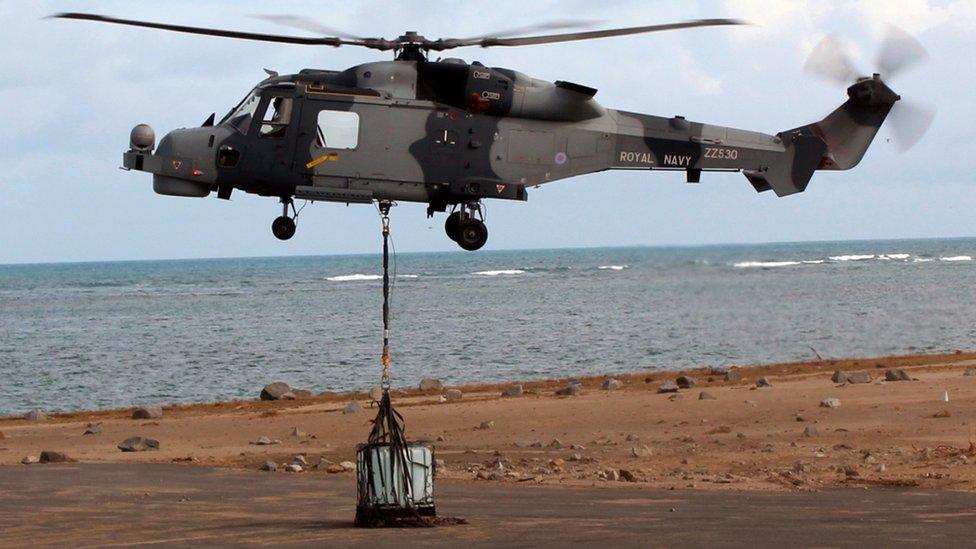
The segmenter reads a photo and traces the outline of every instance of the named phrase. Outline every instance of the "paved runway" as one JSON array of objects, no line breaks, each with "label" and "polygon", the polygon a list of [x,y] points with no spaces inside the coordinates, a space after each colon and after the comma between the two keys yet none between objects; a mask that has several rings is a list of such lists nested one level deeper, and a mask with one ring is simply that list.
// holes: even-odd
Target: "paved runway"
[{"label": "paved runway", "polygon": [[804,546],[808,547],[937,546],[972,544],[976,534],[976,494],[945,491],[935,492],[888,488],[835,490],[813,493],[650,491],[629,487],[567,488],[530,486],[488,482],[439,482],[436,495],[439,514],[464,518],[471,524],[436,528],[364,530],[352,527],[355,487],[352,475],[261,473],[181,465],[68,464],[0,467],[0,545],[5,546],[229,546],[252,545],[297,546],[483,546],[502,547],[582,544],[622,546]]}]

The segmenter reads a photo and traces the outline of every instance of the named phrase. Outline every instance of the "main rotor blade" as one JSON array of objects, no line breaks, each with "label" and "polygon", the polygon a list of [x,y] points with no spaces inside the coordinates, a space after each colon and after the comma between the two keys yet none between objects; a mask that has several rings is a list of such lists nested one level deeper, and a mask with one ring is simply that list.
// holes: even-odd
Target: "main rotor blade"
[{"label": "main rotor blade", "polygon": [[827,35],[812,51],[804,67],[804,71],[809,74],[815,75],[846,86],[851,84],[860,76],[853,63],[845,47],[838,41],[834,35]]},{"label": "main rotor blade", "polygon": [[908,102],[901,100],[894,107],[889,116],[891,123],[891,130],[900,151],[904,152],[913,147],[924,135],[930,127],[936,112],[930,107]]},{"label": "main rotor blade", "polygon": [[269,42],[305,45],[327,45],[331,46],[350,45],[355,45],[378,49],[393,49],[383,40],[349,40],[337,37],[299,37],[245,32],[167,24],[149,22],[116,18],[94,14],[80,13],[60,13],[49,16],[55,18],[83,20],[165,30],[184,33],[250,40]]},{"label": "main rotor blade", "polygon": [[[465,38],[460,40],[468,41],[475,40],[483,40],[489,38],[505,38],[540,31],[591,28],[602,22],[598,20],[578,20],[566,19],[564,20],[556,20],[538,24],[509,29],[501,31],[482,34],[478,36]],[[446,42],[452,39],[445,39]]]},{"label": "main rotor blade", "polygon": [[585,40],[664,31],[691,28],[713,26],[742,25],[747,23],[739,20],[729,19],[704,19],[678,23],[582,32],[539,36],[507,38],[495,37],[467,40],[443,40],[444,49],[456,47],[471,46],[491,47],[496,46],[519,46],[545,44]]},{"label": "main rotor blade", "polygon": [[258,14],[251,17],[275,23],[280,25],[307,31],[315,33],[321,36],[331,36],[355,40],[365,40],[365,38],[349,34],[339,30],[323,25],[316,20],[308,17],[293,15],[264,15]]},{"label": "main rotor blade", "polygon": [[883,77],[889,79],[899,72],[928,58],[928,54],[919,41],[903,30],[892,25],[888,25],[884,38],[880,47],[876,63]]}]

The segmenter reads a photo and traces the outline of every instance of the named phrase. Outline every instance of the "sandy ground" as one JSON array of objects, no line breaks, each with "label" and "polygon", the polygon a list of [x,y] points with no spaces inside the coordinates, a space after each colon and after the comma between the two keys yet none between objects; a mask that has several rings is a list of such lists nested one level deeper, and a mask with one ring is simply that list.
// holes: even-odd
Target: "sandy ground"
[{"label": "sandy ground", "polygon": [[355,486],[341,475],[273,475],[252,471],[171,464],[77,464],[0,468],[0,547],[114,547],[118,546],[215,547],[266,546],[283,547],[565,547],[585,544],[612,547],[951,547],[972,545],[972,525],[976,510],[976,494],[946,490],[930,491],[916,488],[834,489],[815,492],[713,492],[698,490],[635,490],[624,484],[580,488],[535,486],[513,483],[440,482],[436,488],[439,515],[464,518],[469,524],[432,528],[363,530],[352,526]]},{"label": "sandy ground", "polygon": [[[622,390],[601,391],[602,378],[584,378],[582,395],[562,397],[553,394],[566,380],[525,383],[525,396],[501,398],[499,385],[462,387],[464,398],[441,403],[439,392],[402,391],[394,400],[406,419],[409,438],[433,440],[437,456],[447,464],[438,474],[443,481],[517,486],[548,485],[659,489],[798,491],[843,486],[894,486],[975,491],[976,482],[976,376],[963,376],[965,369],[976,366],[976,353],[814,362],[738,368],[744,380],[732,383],[706,371],[621,375]],[[367,395],[329,394],[296,401],[278,402],[247,401],[167,407],[159,420],[132,420],[128,409],[67,414],[44,420],[0,419],[0,463],[6,472],[20,468],[46,468],[55,465],[21,465],[21,460],[45,450],[61,451],[82,463],[179,463],[256,471],[264,461],[290,462],[300,453],[310,465],[304,473],[254,473],[266,475],[321,475],[353,482],[353,472],[328,473],[326,465],[354,459],[356,445],[367,437],[373,415]],[[160,451],[123,454],[115,445],[134,434],[160,440]],[[657,394],[658,385],[683,373],[697,378],[698,386],[675,394]],[[830,379],[833,370],[867,371],[875,380],[864,384],[835,384]],[[916,381],[882,382],[887,368],[902,368]],[[366,409],[351,415],[341,411],[352,400],[359,400]],[[82,435],[88,423],[101,423],[101,434]],[[839,408],[819,407],[826,397],[840,399]],[[263,435],[281,443],[263,446],[251,444]],[[759,376],[769,377],[773,387],[755,388]],[[698,399],[704,389],[714,400]]]}]

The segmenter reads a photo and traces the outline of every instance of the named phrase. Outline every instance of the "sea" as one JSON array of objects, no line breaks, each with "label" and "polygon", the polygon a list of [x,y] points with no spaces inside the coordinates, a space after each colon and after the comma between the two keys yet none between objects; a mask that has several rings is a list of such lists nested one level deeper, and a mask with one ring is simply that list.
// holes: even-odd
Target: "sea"
[{"label": "sea", "polygon": [[[436,377],[448,384],[578,376],[813,359],[943,352],[976,348],[976,239],[951,239],[625,248],[605,248],[397,254],[392,294],[391,373],[394,387],[415,386],[422,377]],[[0,415],[19,414],[34,408],[58,411],[255,398],[266,383],[278,380],[315,392],[365,390],[377,384],[381,376],[382,314],[381,257],[370,255],[0,265]]]}]

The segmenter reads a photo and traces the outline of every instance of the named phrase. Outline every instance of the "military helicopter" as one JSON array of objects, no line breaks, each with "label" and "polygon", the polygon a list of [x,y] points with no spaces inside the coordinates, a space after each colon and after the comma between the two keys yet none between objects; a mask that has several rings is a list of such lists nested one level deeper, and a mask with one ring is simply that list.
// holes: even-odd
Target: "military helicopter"
[{"label": "military helicopter", "polygon": [[[156,23],[79,13],[62,13],[51,17],[135,26],[194,34],[288,44],[361,47],[395,53],[395,60],[365,63],[342,71],[309,69],[285,76],[266,69],[268,75],[218,122],[212,113],[201,127],[172,130],[156,146],[154,130],[143,123],[131,130],[129,150],[123,154],[123,168],[152,173],[154,192],[170,196],[230,198],[234,189],[280,199],[283,214],[272,222],[272,234],[284,241],[296,234],[296,200],[370,204],[408,201],[428,204],[428,216],[447,211],[445,233],[465,250],[479,250],[489,238],[481,204],[484,199],[527,200],[527,188],[587,173],[614,169],[684,171],[688,183],[699,183],[703,171],[742,171],[755,190],[783,196],[803,192],[817,170],[849,170],[858,164],[899,97],[881,80],[926,57],[924,48],[899,29],[889,32],[877,61],[881,72],[862,77],[834,38],[828,36],[813,52],[807,70],[847,84],[847,100],[824,119],[772,135],[688,121],[683,116],[661,117],[609,109],[596,102],[597,89],[568,81],[546,82],[513,70],[453,59],[430,60],[429,54],[464,47],[508,47],[555,43],[683,29],[743,24],[732,19],[708,19],[639,27],[524,36],[518,34],[582,24],[559,22],[476,38],[432,40],[410,31],[395,39],[351,37],[297,16],[267,16],[275,22],[321,33],[320,37],[284,36]],[[904,149],[917,142],[932,120],[931,110],[904,105],[894,135]]]}]

